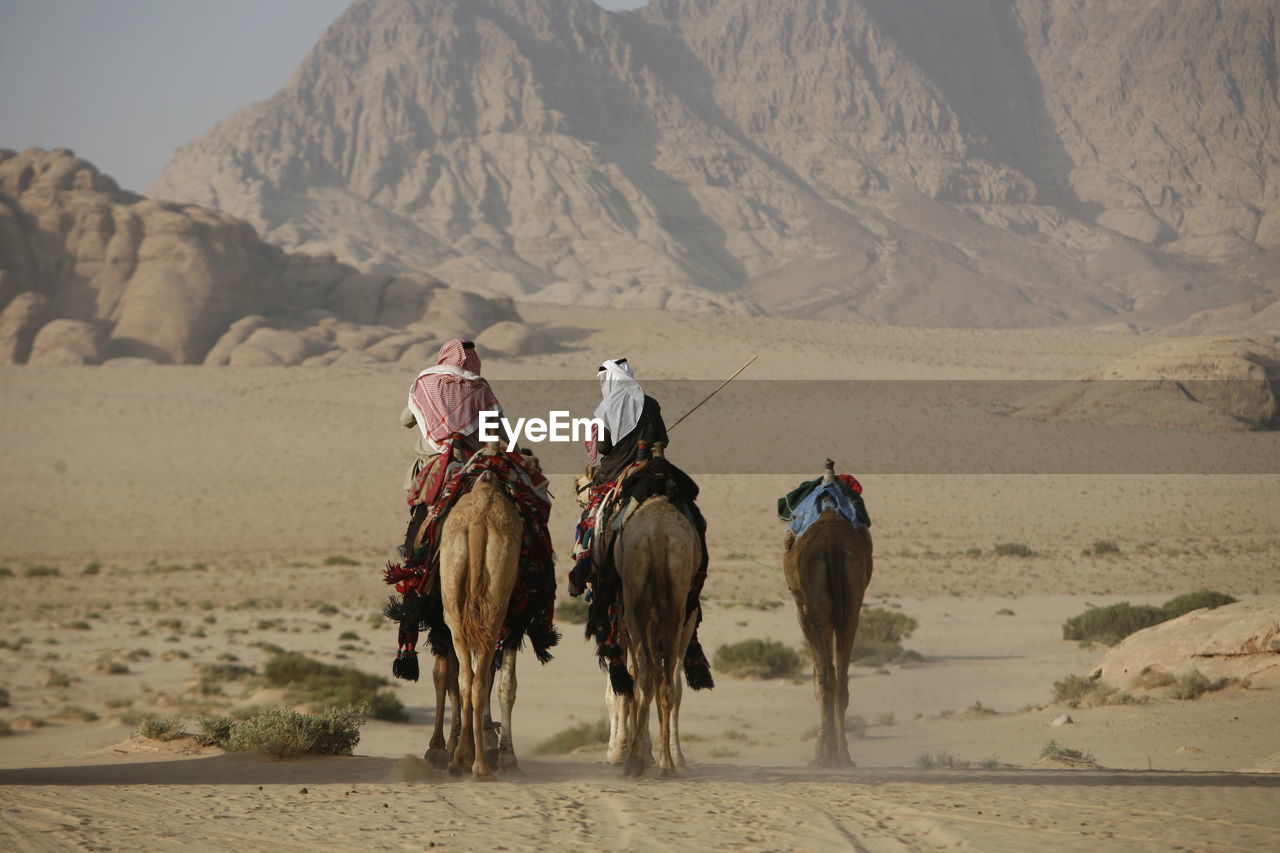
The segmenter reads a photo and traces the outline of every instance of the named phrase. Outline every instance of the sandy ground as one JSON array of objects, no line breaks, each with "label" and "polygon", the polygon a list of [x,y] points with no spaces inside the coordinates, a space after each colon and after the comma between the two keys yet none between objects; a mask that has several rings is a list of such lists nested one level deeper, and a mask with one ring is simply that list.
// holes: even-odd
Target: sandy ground
[{"label": "sandy ground", "polygon": [[[1120,601],[1155,603],[1206,585],[1238,596],[1280,594],[1280,476],[1235,474],[862,473],[875,465],[840,465],[861,475],[875,524],[877,570],[868,595],[876,605],[900,609],[920,622],[908,644],[925,662],[853,671],[851,711],[869,722],[865,736],[850,743],[859,770],[819,771],[806,768],[817,720],[806,680],[762,682],[720,677],[711,694],[690,694],[683,705],[689,770],[683,779],[624,781],[596,752],[536,757],[531,746],[575,722],[603,716],[603,683],[578,627],[567,625],[555,662],[523,660],[514,731],[525,775],[490,786],[441,779],[408,755],[421,755],[433,713],[426,685],[396,685],[412,720],[368,723],[356,757],[283,761],[144,740],[123,719],[149,710],[183,714],[277,702],[284,697],[241,685],[204,696],[198,667],[231,656],[260,667],[267,653],[256,642],[385,673],[394,646],[393,628],[373,619],[385,596],[377,570],[403,531],[399,486],[413,437],[395,423],[412,369],[0,369],[0,685],[8,690],[13,736],[0,738],[0,849],[1273,849],[1280,843],[1280,684],[1252,683],[1191,701],[1070,709],[1052,703],[1052,682],[1089,671],[1103,656],[1061,639],[1060,623],[1086,607]],[[755,378],[1065,379],[1150,343],[1150,338],[1082,333],[916,330],[755,319],[688,317],[540,308],[525,311],[561,341],[561,351],[525,359],[486,361],[486,373],[518,398],[520,379],[588,377],[602,357],[628,354],[644,378],[722,378],[753,354]],[[712,555],[703,642],[708,647],[758,636],[801,646],[793,611],[778,566],[781,529],[772,502],[802,476],[813,474],[831,449],[815,447],[813,469],[767,475],[701,475]],[[707,408],[683,428],[741,439],[751,422]],[[558,551],[567,553],[573,517],[568,474],[553,475]],[[1102,769],[1074,769],[1038,762],[1048,740],[1090,753]],[[1280,447],[1267,436],[1210,444],[1207,452],[1274,454]],[[916,770],[920,754],[945,752],[989,769]],[[995,542],[1027,543],[1035,557],[994,557]],[[1020,423],[1009,440],[1027,442],[1054,434]],[[1105,557],[1082,556],[1100,538],[1121,550]],[[962,414],[983,429],[1004,428],[989,413]],[[63,712],[78,705],[99,719],[76,721]]]}]

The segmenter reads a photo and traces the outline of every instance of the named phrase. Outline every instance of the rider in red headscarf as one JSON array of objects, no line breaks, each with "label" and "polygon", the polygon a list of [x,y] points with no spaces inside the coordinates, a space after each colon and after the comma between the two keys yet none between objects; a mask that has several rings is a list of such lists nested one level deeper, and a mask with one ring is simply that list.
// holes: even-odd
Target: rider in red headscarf
[{"label": "rider in red headscarf", "polygon": [[407,405],[401,416],[401,423],[407,428],[418,427],[421,433],[415,451],[418,457],[405,480],[405,490],[413,489],[418,474],[432,458],[442,452],[444,444],[451,436],[459,437],[465,451],[473,452],[480,448],[476,435],[480,412],[487,410],[501,411],[500,404],[486,381],[480,375],[481,363],[473,342],[459,338],[448,341],[441,347],[436,365],[421,372],[411,386]]}]

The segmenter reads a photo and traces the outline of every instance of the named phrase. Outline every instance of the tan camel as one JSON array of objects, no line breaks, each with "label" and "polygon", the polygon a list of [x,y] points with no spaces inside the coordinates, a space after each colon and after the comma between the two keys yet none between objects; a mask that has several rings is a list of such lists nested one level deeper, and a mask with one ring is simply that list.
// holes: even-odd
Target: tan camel
[{"label": "tan camel", "polygon": [[[848,668],[864,594],[872,574],[872,541],[868,528],[850,522],[834,508],[825,509],[798,540],[789,531],[784,542],[784,569],[786,580],[796,603],[798,619],[808,647],[814,670],[814,688],[820,712],[819,729],[813,765],[824,767],[855,767],[849,754],[845,728],[845,716],[849,701]],[[834,462],[827,460],[823,480],[828,483],[834,480]]]},{"label": "tan camel", "polygon": [[[443,524],[440,552],[440,587],[445,621],[451,631],[458,667],[458,682],[461,728],[450,766],[450,773],[462,773],[469,764],[478,779],[492,779],[493,749],[486,750],[485,736],[493,730],[487,721],[496,644],[517,578],[523,522],[514,505],[491,481],[492,474],[482,473],[470,492],[459,498]],[[500,694],[504,709],[501,741],[511,747],[511,712],[515,697],[515,653],[503,654],[503,676]],[[497,759],[501,767],[501,746]]]},{"label": "tan camel", "polygon": [[[622,611],[619,637],[635,687],[632,696],[616,694],[607,675],[605,681],[605,698],[611,731],[606,756],[609,764],[623,763],[625,775],[639,775],[654,762],[648,723],[649,705],[656,698],[659,710],[663,774],[670,775],[686,765],[679,738],[679,711],[683,693],[680,669],[697,624],[697,613],[685,615],[687,598],[701,560],[701,543],[690,520],[664,497],[652,497],[632,513],[613,552],[615,566],[622,583]],[[575,482],[579,503],[585,505],[595,467],[589,466]],[[596,547],[608,548],[608,538],[599,530]],[[655,455],[661,456],[663,448],[655,446]]]}]

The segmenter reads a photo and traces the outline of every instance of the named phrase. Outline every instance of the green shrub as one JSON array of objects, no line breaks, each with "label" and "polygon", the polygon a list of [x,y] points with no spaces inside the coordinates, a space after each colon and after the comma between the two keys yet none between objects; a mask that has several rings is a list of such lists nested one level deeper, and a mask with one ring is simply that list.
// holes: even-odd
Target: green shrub
[{"label": "green shrub", "polygon": [[610,733],[608,720],[602,719],[596,722],[584,722],[564,729],[533,747],[533,753],[537,755],[566,754],[582,747],[607,745]]},{"label": "green shrub", "polygon": [[60,576],[60,571],[58,568],[45,565],[36,565],[28,567],[24,573],[26,577],[47,577]]},{"label": "green shrub", "polygon": [[1131,680],[1130,687],[1137,688],[1152,689],[1171,686],[1177,681],[1177,677],[1166,671],[1146,668]]},{"label": "green shrub", "polygon": [[716,670],[738,677],[769,678],[782,678],[794,676],[802,665],[801,656],[794,650],[775,640],[752,639],[729,645],[720,645],[714,656],[714,666]]},{"label": "green shrub", "polygon": [[71,678],[68,674],[52,668],[46,675],[45,683],[45,687],[64,688],[71,686]]},{"label": "green shrub", "polygon": [[324,566],[355,566],[359,565],[358,561],[349,558],[341,555],[331,555],[324,560]]},{"label": "green shrub", "polygon": [[15,574],[11,567],[7,566],[0,566],[0,577],[14,577]]},{"label": "green shrub", "polygon": [[998,756],[986,756],[979,762],[979,766],[983,769],[992,770],[1000,768],[1000,761]]},{"label": "green shrub", "polygon": [[1091,553],[1096,556],[1101,556],[1111,554],[1118,554],[1122,551],[1115,542],[1110,540],[1096,540],[1092,545]]},{"label": "green shrub", "polygon": [[171,741],[184,736],[183,725],[181,718],[175,716],[163,717],[152,714],[145,717],[140,722],[137,733],[142,736],[153,740],[166,741]]},{"label": "green shrub", "polygon": [[235,722],[230,716],[222,715],[200,715],[196,720],[198,731],[196,735],[197,742],[203,746],[217,746],[225,749],[233,726]]},{"label": "green shrub", "polygon": [[1198,591],[1178,596],[1164,603],[1161,608],[1166,614],[1166,619],[1172,619],[1194,610],[1205,608],[1214,608],[1228,604],[1234,603],[1238,600],[1231,596],[1214,591],[1203,589]]},{"label": "green shrub", "polygon": [[570,624],[585,624],[588,617],[588,604],[580,598],[573,598],[566,601],[561,601],[556,605],[555,616],[557,620]]},{"label": "green shrub", "polygon": [[1095,759],[1091,754],[1076,749],[1072,749],[1060,746],[1052,739],[1041,749],[1040,758],[1056,760],[1067,763],[1094,763]]},{"label": "green shrub", "polygon": [[1074,617],[1069,618],[1063,625],[1063,637],[1068,640],[1093,641],[1113,645],[1130,634],[1164,621],[1167,617],[1161,608],[1142,605],[1131,605],[1126,601],[1104,607],[1092,608]]},{"label": "green shrub", "polygon": [[257,674],[256,670],[246,665],[235,663],[206,663],[201,668],[201,677],[208,680],[219,681],[233,681],[240,680]]},{"label": "green shrub", "polygon": [[1179,616],[1196,609],[1216,607],[1235,602],[1236,598],[1209,589],[1174,597],[1160,607],[1133,605],[1123,602],[1105,607],[1093,608],[1067,620],[1063,626],[1063,637],[1068,640],[1095,641],[1110,645],[1114,645],[1132,633]]},{"label": "green shrub", "polygon": [[331,707],[312,714],[304,714],[281,708],[268,709],[242,722],[232,725],[225,741],[225,748],[230,751],[258,751],[281,758],[287,758],[306,753],[316,753],[334,755],[351,755],[360,738],[360,728],[365,721],[365,708]]},{"label": "green shrub", "polygon": [[889,663],[901,662],[909,654],[901,645],[902,640],[910,637],[918,627],[918,622],[905,614],[881,608],[864,608],[861,613],[852,651],[852,659],[857,666],[879,667]]},{"label": "green shrub", "polygon": [[917,755],[913,761],[913,766],[918,769],[926,770],[941,769],[966,769],[970,766],[970,762],[959,759],[944,751],[933,753],[924,753]]},{"label": "green shrub", "polygon": [[1006,542],[994,544],[994,553],[998,556],[1010,556],[1024,558],[1035,556],[1035,553],[1027,544]]},{"label": "green shrub", "polygon": [[402,722],[409,719],[402,703],[393,692],[377,690],[388,683],[385,678],[366,673],[350,666],[338,666],[317,661],[295,652],[275,655],[264,667],[264,678],[268,684],[296,691],[302,694],[304,700],[325,707],[350,706],[363,706],[368,714],[376,719]]},{"label": "green shrub", "polygon": [[352,631],[345,631],[339,635],[338,639],[341,641],[357,641],[361,639],[358,634]]},{"label": "green shrub", "polygon": [[1113,696],[1118,693],[1118,689],[1100,680],[1091,679],[1076,675],[1069,675],[1065,679],[1053,683],[1053,698],[1055,702],[1061,702],[1077,708],[1082,704],[1093,706],[1109,704]]},{"label": "green shrub", "polygon": [[95,560],[85,565],[82,571],[82,574],[91,576],[96,575],[101,571],[102,565],[100,562]]}]

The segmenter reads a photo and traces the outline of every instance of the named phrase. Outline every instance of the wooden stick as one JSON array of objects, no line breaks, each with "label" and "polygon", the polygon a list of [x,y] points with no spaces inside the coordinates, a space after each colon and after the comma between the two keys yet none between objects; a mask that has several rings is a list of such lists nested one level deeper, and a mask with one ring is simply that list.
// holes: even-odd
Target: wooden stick
[{"label": "wooden stick", "polygon": [[694,412],[714,396],[747,368],[758,358],[758,354],[753,356],[734,373],[720,385],[667,429],[668,433],[674,429]]}]

